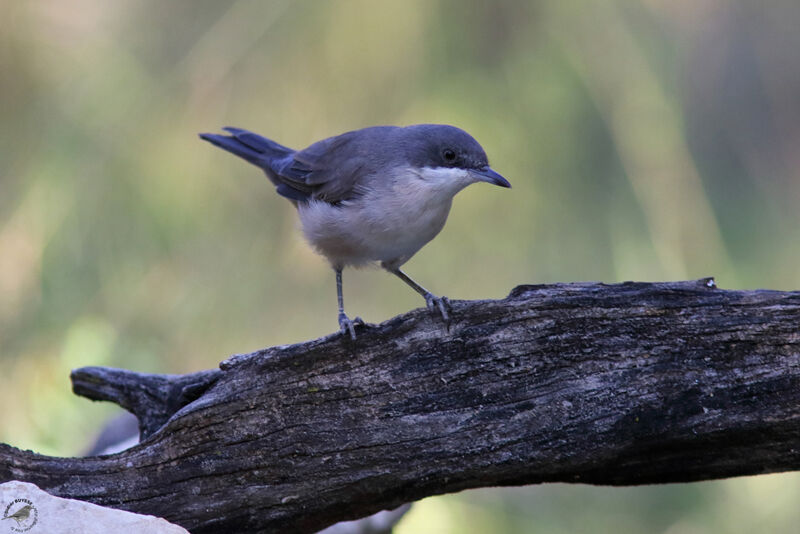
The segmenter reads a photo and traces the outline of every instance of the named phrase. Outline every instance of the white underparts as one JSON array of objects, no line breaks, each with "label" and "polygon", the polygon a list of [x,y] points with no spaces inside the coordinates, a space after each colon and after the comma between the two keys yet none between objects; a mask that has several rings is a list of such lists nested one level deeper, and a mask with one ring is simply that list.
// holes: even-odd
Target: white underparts
[{"label": "white underparts", "polygon": [[452,168],[425,168],[421,169],[406,169],[387,177],[374,177],[364,185],[365,192],[362,196],[335,206],[322,201],[313,200],[297,206],[304,235],[313,248],[327,258],[335,268],[358,266],[377,261],[399,267],[439,233],[446,221],[453,197],[457,192],[475,181],[466,170]]}]

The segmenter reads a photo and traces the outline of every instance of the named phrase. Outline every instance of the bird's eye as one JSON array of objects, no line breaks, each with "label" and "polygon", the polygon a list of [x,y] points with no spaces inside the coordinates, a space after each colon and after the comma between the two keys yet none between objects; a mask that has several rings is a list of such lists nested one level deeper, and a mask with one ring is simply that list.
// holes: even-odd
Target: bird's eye
[{"label": "bird's eye", "polygon": [[456,155],[454,151],[450,149],[445,149],[443,152],[443,156],[446,161],[448,162],[452,162],[456,159]]}]

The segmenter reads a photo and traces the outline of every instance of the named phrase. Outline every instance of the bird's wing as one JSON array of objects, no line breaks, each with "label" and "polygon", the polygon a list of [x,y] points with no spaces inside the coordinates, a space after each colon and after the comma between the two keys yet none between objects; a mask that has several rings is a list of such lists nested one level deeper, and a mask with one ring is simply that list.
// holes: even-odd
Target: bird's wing
[{"label": "bird's wing", "polygon": [[[228,127],[224,129],[232,135],[200,134],[200,137],[262,168],[275,186],[279,194],[295,202],[305,202],[313,199],[335,204],[362,195],[374,175],[367,170],[384,161],[385,155],[375,153],[370,147],[381,146],[397,128],[380,126],[343,134],[320,141],[300,151],[296,151],[247,130]],[[369,129],[369,136],[362,135]]]},{"label": "bird's wing", "polygon": [[365,167],[371,156],[364,153],[352,132],[315,143],[303,150],[297,152],[287,159],[281,168],[276,169],[278,174],[289,187],[310,192],[310,198],[334,204],[359,196],[362,192],[369,177]]}]

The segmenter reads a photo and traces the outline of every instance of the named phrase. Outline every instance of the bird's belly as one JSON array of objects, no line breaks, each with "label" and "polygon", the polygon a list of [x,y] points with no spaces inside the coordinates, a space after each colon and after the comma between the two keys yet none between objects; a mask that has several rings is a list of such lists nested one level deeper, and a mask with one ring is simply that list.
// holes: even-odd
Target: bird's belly
[{"label": "bird's belly", "polygon": [[314,201],[298,207],[304,236],[314,248],[331,262],[334,267],[357,266],[376,261],[384,262],[397,266],[405,262],[423,246],[440,232],[445,222],[451,205],[450,200],[446,202],[426,203],[385,202],[381,203],[367,201],[335,206],[322,202]]}]

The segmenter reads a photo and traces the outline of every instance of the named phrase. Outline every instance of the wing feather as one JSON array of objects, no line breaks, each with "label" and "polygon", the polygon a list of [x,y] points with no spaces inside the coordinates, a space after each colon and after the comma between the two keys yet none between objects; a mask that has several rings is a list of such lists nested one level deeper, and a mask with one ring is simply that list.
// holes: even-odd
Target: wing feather
[{"label": "wing feather", "polygon": [[233,153],[262,168],[274,185],[278,194],[296,202],[305,202],[313,199],[335,204],[361,196],[369,187],[369,181],[375,177],[368,169],[380,167],[386,157],[383,151],[376,153],[375,147],[388,146],[393,140],[392,135],[400,128],[385,126],[380,126],[346,133],[319,141],[300,151],[295,151],[259,135],[244,129],[229,127],[224,128],[230,135],[201,134],[202,138]]}]

